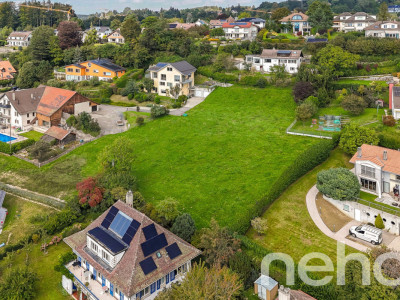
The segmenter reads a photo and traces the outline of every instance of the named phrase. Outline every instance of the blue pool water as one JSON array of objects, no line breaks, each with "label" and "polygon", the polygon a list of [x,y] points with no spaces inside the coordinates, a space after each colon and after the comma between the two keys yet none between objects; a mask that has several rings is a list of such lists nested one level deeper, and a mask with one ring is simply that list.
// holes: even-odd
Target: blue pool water
[{"label": "blue pool water", "polygon": [[13,137],[8,136],[10,135],[1,134],[0,132],[0,142],[9,142],[15,140],[17,139]]}]

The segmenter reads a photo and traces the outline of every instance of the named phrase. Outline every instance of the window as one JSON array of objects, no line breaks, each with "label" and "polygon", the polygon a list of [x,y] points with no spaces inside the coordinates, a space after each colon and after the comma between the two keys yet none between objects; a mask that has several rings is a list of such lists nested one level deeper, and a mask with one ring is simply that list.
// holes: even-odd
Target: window
[{"label": "window", "polygon": [[181,78],[180,75],[174,75],[174,80],[175,82],[179,82]]},{"label": "window", "polygon": [[80,72],[80,69],[75,69],[75,72],[78,73]]},{"label": "window", "polygon": [[149,293],[149,287],[147,287],[144,289],[144,293],[145,295]]},{"label": "window", "polygon": [[271,59],[265,59],[264,61],[267,63],[271,63]]},{"label": "window", "polygon": [[260,59],[259,58],[255,58],[254,60],[254,64],[255,63],[259,64],[260,63]]},{"label": "window", "polygon": [[115,287],[115,293],[118,294],[119,294],[119,290],[118,287]]},{"label": "window", "polygon": [[400,175],[396,175],[396,180],[400,180]]},{"label": "window", "polygon": [[97,244],[92,241],[91,242],[91,246],[92,250],[93,250],[97,253],[98,252],[98,248]]},{"label": "window", "polygon": [[29,117],[29,113],[28,112],[27,117]]},{"label": "window", "polygon": [[67,68],[67,72],[73,72],[73,69],[71,68]]},{"label": "window", "polygon": [[294,67],[290,67],[290,71],[295,71],[295,68]]},{"label": "window", "polygon": [[109,257],[108,253],[106,253],[103,249],[102,254],[102,258],[108,262],[109,262]]},{"label": "window", "polygon": [[168,87],[172,87],[172,83],[168,82],[167,85]]},{"label": "window", "polygon": [[247,57],[247,62],[251,62],[252,61],[252,57]]},{"label": "window", "polygon": [[363,165],[361,165],[361,174],[364,175],[369,176],[367,177],[375,178],[375,168],[370,167]]},{"label": "window", "polygon": [[161,74],[161,80],[166,80],[166,74]]},{"label": "window", "polygon": [[153,72],[152,74],[152,78],[157,78],[157,72]]},{"label": "window", "polygon": [[172,71],[172,67],[167,67],[167,71]]},{"label": "window", "polygon": [[112,222],[109,228],[111,230],[116,234],[121,237],[123,237],[125,234],[132,221],[132,218],[131,218],[125,214],[120,211],[119,211]]},{"label": "window", "polygon": [[35,116],[35,113],[33,111],[32,116]]},{"label": "window", "polygon": [[88,67],[91,67],[91,63],[88,63]]},{"label": "window", "polygon": [[165,86],[165,82],[160,82],[161,87],[162,86]]},{"label": "window", "polygon": [[99,73],[99,70],[95,69],[92,71],[95,73]]},{"label": "window", "polygon": [[103,75],[107,76],[111,76],[111,72],[103,72]]},{"label": "window", "polygon": [[373,191],[376,191],[376,182],[374,181],[369,180],[362,178],[361,179],[361,186],[365,189]]}]

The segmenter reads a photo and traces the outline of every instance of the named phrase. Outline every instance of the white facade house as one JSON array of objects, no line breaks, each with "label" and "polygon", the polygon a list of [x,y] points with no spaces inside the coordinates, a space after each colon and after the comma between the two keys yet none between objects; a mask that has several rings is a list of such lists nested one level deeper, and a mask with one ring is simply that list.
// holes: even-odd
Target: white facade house
[{"label": "white facade house", "polygon": [[18,47],[25,47],[29,46],[31,38],[32,38],[32,31],[14,31],[8,36],[7,41],[7,46]]},{"label": "white facade house", "polygon": [[400,151],[399,151],[377,146],[365,144],[358,148],[357,153],[351,158],[350,162],[354,164],[354,171],[361,185],[361,189],[365,191],[377,195],[380,199],[383,194],[399,195],[400,187]]},{"label": "white facade house", "polygon": [[362,12],[358,12],[353,14],[346,12],[334,17],[333,24],[333,28],[339,31],[345,32],[358,31],[363,31],[367,27],[375,23],[376,21],[376,16],[372,15]]},{"label": "white facade house", "polygon": [[394,38],[399,39],[400,37],[400,22],[394,21],[379,21],[365,28],[365,36],[367,37],[388,38]]},{"label": "white facade house", "polygon": [[[75,290],[88,295],[89,299],[108,300],[118,299],[119,300],[154,299],[159,292],[184,278],[191,267],[191,261],[201,253],[200,251],[161,226],[155,223],[145,215],[132,207],[133,199],[132,192],[127,192],[126,203],[118,201],[85,229],[65,238],[64,242],[71,247],[73,252],[77,255],[77,260],[69,263],[66,267],[74,277]],[[66,291],[71,294],[74,288],[70,286]]]},{"label": "white facade house", "polygon": [[[257,71],[264,72],[270,72],[271,67],[277,65],[284,65],[287,73],[293,74],[297,72],[303,60],[303,55],[301,50],[282,50],[268,49],[264,49],[261,54],[257,55],[254,54],[250,55],[246,55],[245,62],[240,64],[239,68],[244,69],[250,67]],[[248,64],[249,66],[244,65]]]},{"label": "white facade house", "polygon": [[[308,22],[308,17],[306,14],[299,12],[295,12],[281,19],[280,22],[281,24],[290,25],[292,26],[292,33],[296,34],[300,32],[302,35],[307,34],[311,31],[311,27]],[[286,29],[282,30],[287,33],[290,31],[286,28]]]},{"label": "white facade house", "polygon": [[251,18],[245,18],[235,21],[238,22],[248,22],[252,23],[252,24],[260,29],[266,28],[265,27],[266,21],[263,19],[259,18],[255,18],[249,17]]},{"label": "white facade house", "polygon": [[258,27],[249,22],[245,22],[241,23],[239,22],[235,22],[233,23],[223,23],[222,27],[225,33],[225,37],[228,39],[247,40],[254,40],[256,37],[258,33]]},{"label": "white facade house", "polygon": [[123,44],[125,43],[125,39],[122,35],[119,28],[118,28],[109,35],[108,35],[107,39],[109,44],[110,43]]},{"label": "white facade house", "polygon": [[395,119],[398,120],[400,119],[400,87],[398,86],[394,86],[393,82],[392,84],[391,82],[389,85],[389,109],[393,110],[392,111],[392,114]]}]

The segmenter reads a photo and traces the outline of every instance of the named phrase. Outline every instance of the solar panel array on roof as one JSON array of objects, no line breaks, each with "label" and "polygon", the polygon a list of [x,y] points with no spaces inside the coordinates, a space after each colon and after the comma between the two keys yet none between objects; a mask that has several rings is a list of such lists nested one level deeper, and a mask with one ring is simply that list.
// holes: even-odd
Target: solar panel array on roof
[{"label": "solar panel array on roof", "polygon": [[234,23],[230,23],[230,25],[247,25],[247,22],[236,22]]},{"label": "solar panel array on roof", "polygon": [[162,233],[142,243],[141,246],[143,253],[145,257],[151,254],[168,245],[168,243],[167,241],[164,233]]},{"label": "solar panel array on roof", "polygon": [[149,257],[143,260],[139,263],[145,275],[146,275],[157,269],[157,267],[152,257]]},{"label": "solar panel array on roof", "polygon": [[109,211],[105,218],[102,222],[101,224],[104,228],[108,229],[110,225],[114,219],[115,215],[117,214],[119,210],[113,206],[112,206]]},{"label": "solar panel array on roof", "polygon": [[143,228],[142,229],[143,232],[145,236],[146,240],[148,240],[156,236],[157,236],[157,231],[155,227],[154,223],[151,224]]},{"label": "solar panel array on roof", "polygon": [[326,42],[329,40],[327,39],[320,39],[310,38],[306,40],[308,41],[307,42],[311,43],[316,42]]},{"label": "solar panel array on roof", "polygon": [[156,66],[160,68],[164,67],[168,64],[166,63],[157,63]]},{"label": "solar panel array on roof", "polygon": [[96,227],[89,231],[88,230],[88,234],[95,238],[96,240],[102,244],[108,249],[115,254],[127,248],[118,238],[111,235],[107,230],[103,229],[100,227]]},{"label": "solar panel array on roof", "polygon": [[167,252],[170,259],[173,259],[182,254],[182,253],[179,247],[176,242],[172,244],[165,248]]},{"label": "solar panel array on roof", "polygon": [[280,54],[290,54],[291,52],[291,50],[278,50],[277,53]]},{"label": "solar panel array on roof", "polygon": [[133,219],[128,216],[120,211],[119,211],[112,222],[109,228],[111,230],[120,237],[122,238],[125,234]]},{"label": "solar panel array on roof", "polygon": [[130,225],[126,231],[126,232],[122,238],[123,241],[129,245],[130,244],[138,229],[140,225],[141,224],[137,221],[133,219],[132,220],[130,224]]},{"label": "solar panel array on roof", "polygon": [[1,190],[0,191],[0,207],[2,207],[4,200],[6,194],[5,191]]}]

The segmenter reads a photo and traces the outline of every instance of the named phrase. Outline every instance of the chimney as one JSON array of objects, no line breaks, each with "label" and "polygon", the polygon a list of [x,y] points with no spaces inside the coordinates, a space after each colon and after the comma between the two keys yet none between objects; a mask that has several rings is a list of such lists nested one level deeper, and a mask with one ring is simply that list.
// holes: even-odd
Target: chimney
[{"label": "chimney", "polygon": [[126,194],[126,203],[131,207],[133,207],[133,194],[131,190],[129,190]]},{"label": "chimney", "polygon": [[31,99],[34,99],[34,96],[32,92],[31,95]]},{"label": "chimney", "polygon": [[281,285],[278,291],[278,299],[281,300],[289,300],[291,299],[290,292],[290,288],[286,288],[282,285]]},{"label": "chimney", "polygon": [[12,95],[12,100],[15,101],[15,92],[13,92]]},{"label": "chimney", "polygon": [[385,149],[383,152],[383,160],[387,160],[387,152]]},{"label": "chimney", "polygon": [[394,83],[392,82],[390,83],[389,84],[389,109],[392,109],[393,99],[393,93]]},{"label": "chimney", "polygon": [[361,147],[358,147],[357,150],[357,157],[361,158],[362,156],[362,151]]}]

